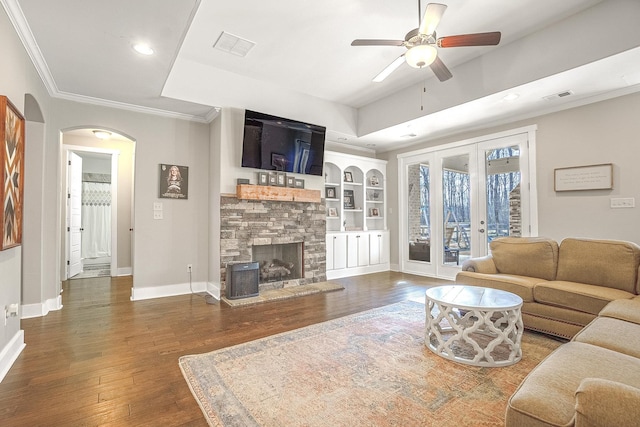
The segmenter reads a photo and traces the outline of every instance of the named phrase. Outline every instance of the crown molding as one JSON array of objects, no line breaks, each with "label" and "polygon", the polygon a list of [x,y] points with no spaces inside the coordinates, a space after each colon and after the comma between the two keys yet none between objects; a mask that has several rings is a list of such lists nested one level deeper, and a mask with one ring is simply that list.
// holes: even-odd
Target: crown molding
[{"label": "crown molding", "polygon": [[53,96],[58,93],[58,89],[40,49],[27,22],[23,12],[17,0],[0,0],[12,24],[26,51],[50,95]]},{"label": "crown molding", "polygon": [[[52,95],[52,97],[76,102],[130,111],[135,112],[148,114],[203,123],[209,123],[207,119],[211,113],[210,111],[204,118],[203,116],[181,113],[126,103],[87,96],[58,91],[57,93]],[[215,108],[211,108],[215,112]]]}]

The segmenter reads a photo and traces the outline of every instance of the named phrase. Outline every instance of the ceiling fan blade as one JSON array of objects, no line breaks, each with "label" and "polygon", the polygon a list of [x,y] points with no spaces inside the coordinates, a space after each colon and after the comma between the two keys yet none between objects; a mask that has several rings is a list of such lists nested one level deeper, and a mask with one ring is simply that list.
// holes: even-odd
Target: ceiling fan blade
[{"label": "ceiling fan blade", "polygon": [[436,57],[435,61],[429,66],[439,80],[443,82],[453,77],[453,76],[449,69],[445,65],[439,57]]},{"label": "ceiling fan blade", "polygon": [[442,16],[446,10],[447,6],[443,4],[433,3],[428,3],[425,11],[424,16],[420,24],[419,31],[420,34],[430,35],[433,34],[440,21]]},{"label": "ceiling fan blade", "polygon": [[396,40],[374,39],[357,39],[352,41],[351,46],[403,46],[405,42],[404,40]]},{"label": "ceiling fan blade", "polygon": [[374,77],[373,82],[382,82],[387,77],[394,71],[405,61],[404,53],[397,58],[383,70],[376,76]]},{"label": "ceiling fan blade", "polygon": [[486,46],[499,44],[501,37],[501,32],[487,32],[485,33],[480,33],[449,36],[438,38],[437,42],[437,46],[442,48],[472,46]]}]

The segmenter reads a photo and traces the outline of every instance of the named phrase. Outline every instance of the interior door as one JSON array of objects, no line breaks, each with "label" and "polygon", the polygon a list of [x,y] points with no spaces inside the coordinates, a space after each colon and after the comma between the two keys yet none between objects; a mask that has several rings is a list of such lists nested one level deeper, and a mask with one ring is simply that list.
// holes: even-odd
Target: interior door
[{"label": "interior door", "polygon": [[68,277],[72,277],[80,273],[82,269],[81,251],[82,213],[81,205],[82,201],[82,158],[73,152],[68,152],[68,186],[67,209],[67,216],[68,220],[67,224],[67,246],[68,252],[67,256],[68,264]]}]

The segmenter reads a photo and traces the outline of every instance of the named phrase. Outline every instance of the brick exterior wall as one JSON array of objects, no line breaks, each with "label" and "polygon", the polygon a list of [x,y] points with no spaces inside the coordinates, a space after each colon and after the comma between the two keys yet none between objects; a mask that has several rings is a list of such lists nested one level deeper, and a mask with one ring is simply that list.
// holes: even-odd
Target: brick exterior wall
[{"label": "brick exterior wall", "polygon": [[260,284],[260,290],[279,288],[326,281],[326,211],[324,201],[319,203],[272,201],[239,200],[235,197],[223,196],[221,200],[221,292],[226,292],[226,267],[228,263],[252,261],[252,246],[304,242],[303,254],[304,276],[298,279]]}]

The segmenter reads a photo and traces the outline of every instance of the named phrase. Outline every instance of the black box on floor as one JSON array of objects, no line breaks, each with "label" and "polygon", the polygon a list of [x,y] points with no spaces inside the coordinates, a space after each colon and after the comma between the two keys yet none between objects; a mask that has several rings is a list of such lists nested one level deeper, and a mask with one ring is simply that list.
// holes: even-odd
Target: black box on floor
[{"label": "black box on floor", "polygon": [[227,264],[226,293],[226,297],[229,299],[235,299],[255,296],[259,296],[259,263],[255,262],[247,262],[243,263]]}]

